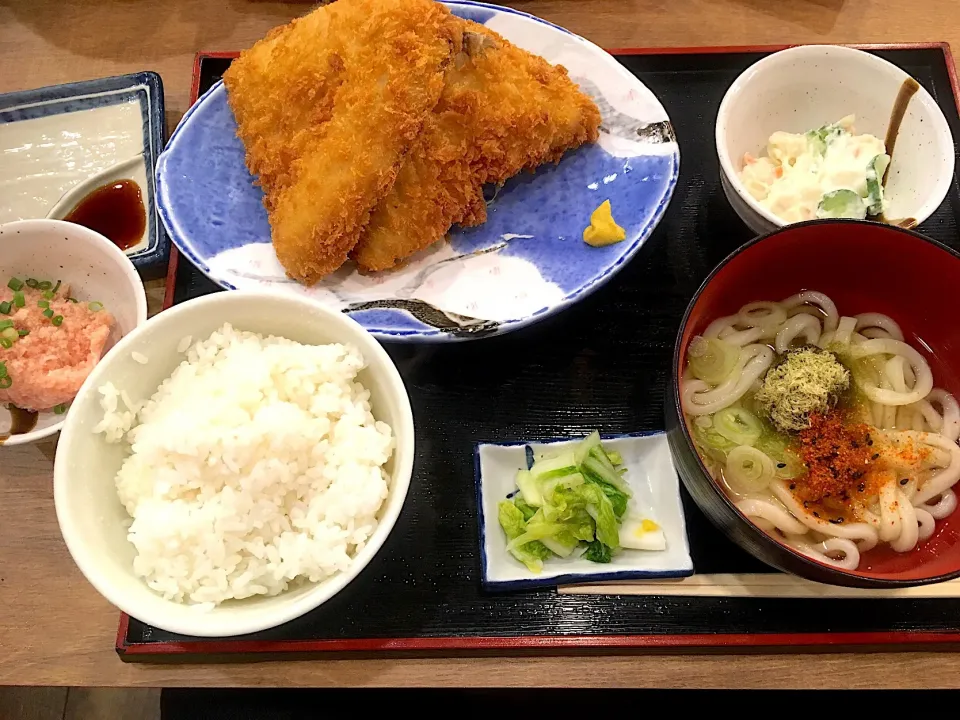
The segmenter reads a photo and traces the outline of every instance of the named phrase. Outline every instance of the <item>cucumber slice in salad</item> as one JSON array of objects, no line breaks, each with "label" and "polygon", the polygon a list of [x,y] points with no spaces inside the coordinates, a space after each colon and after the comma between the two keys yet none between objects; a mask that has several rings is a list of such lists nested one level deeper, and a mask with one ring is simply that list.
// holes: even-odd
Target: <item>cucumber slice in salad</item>
[{"label": "cucumber slice in salad", "polygon": [[863,199],[855,191],[847,189],[837,189],[824,194],[817,208],[817,217],[821,219],[830,218],[839,218],[862,219],[866,218],[867,207]]},{"label": "cucumber slice in salad", "polygon": [[882,213],[884,209],[883,198],[883,190],[882,183],[884,174],[890,162],[890,157],[886,154],[881,154],[874,157],[870,162],[868,166],[866,175],[867,195],[866,199],[867,207],[866,213],[872,215],[878,215]]}]

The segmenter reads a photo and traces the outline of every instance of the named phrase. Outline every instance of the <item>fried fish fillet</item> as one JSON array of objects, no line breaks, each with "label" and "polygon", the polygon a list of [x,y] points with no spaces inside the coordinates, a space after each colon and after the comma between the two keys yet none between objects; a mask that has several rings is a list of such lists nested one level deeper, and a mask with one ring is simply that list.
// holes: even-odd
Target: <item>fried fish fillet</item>
[{"label": "fried fish fillet", "polygon": [[501,184],[522,170],[533,170],[544,163],[558,162],[566,151],[597,140],[601,117],[597,106],[570,80],[565,69],[518,48],[484,26],[463,19],[464,45],[447,74],[445,87],[436,107],[426,120],[422,134],[406,160],[393,187],[371,216],[371,221],[351,256],[364,271],[384,270],[442,238],[454,223],[470,227],[486,221],[486,208],[481,189],[487,183]]},{"label": "fried fish fillet", "polygon": [[372,210],[393,185],[402,162],[442,92],[445,70],[460,46],[459,26],[447,9],[431,0],[338,0],[273,31],[235,60],[223,78],[246,152],[247,165],[263,189],[277,257],[290,277],[309,286],[339,267],[357,242]]}]

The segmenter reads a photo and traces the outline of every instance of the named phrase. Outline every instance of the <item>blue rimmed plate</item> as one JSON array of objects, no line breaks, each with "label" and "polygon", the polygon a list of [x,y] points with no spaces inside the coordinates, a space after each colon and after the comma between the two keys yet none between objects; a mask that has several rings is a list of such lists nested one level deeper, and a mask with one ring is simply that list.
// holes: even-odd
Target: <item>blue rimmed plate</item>
[{"label": "blue rimmed plate", "polygon": [[[215,85],[189,110],[158,161],[157,180],[160,214],[172,238],[184,255],[214,282],[227,289],[270,288],[309,295],[349,313],[382,340],[441,341],[483,336],[517,329],[563,309],[602,285],[633,257],[662,218],[677,181],[680,154],[666,112],[651,91],[602,49],[568,31],[522,12],[475,2],[446,2],[455,14],[484,24],[521,47],[567,68],[572,79],[597,102],[603,117],[600,141],[569,154],[557,165],[511,179],[488,204],[488,222],[474,229],[451,231],[448,242],[438,243],[393,271],[364,276],[348,265],[309,289],[286,278],[270,243],[270,231],[261,193],[245,166],[243,148],[222,82]],[[588,247],[581,239],[593,209],[609,198],[616,219],[627,231],[626,241],[603,248]]]},{"label": "blue rimmed plate", "polygon": [[164,103],[162,81],[155,72],[141,72],[121,76],[102,78],[0,95],[0,156],[4,157],[3,176],[0,180],[0,223],[48,217],[63,197],[96,177],[109,176],[112,168],[122,166],[124,178],[132,179],[140,186],[146,212],[146,225],[142,238],[124,252],[140,271],[163,269],[167,264],[170,244],[156,210],[154,169],[164,141]]},{"label": "blue rimmed plate", "polygon": [[636,512],[660,525],[666,539],[666,549],[662,551],[621,550],[609,564],[598,564],[573,555],[567,558],[554,557],[544,562],[543,570],[535,575],[506,551],[507,540],[498,520],[497,504],[515,492],[517,471],[528,466],[528,447],[535,456],[546,450],[552,452],[577,445],[579,439],[538,442],[486,443],[475,446],[475,465],[483,584],[492,589],[514,589],[575,583],[635,579],[674,578],[690,576],[694,572],[687,539],[678,479],[664,432],[605,437],[603,446],[620,453],[627,471],[624,477],[633,492],[632,502]]}]

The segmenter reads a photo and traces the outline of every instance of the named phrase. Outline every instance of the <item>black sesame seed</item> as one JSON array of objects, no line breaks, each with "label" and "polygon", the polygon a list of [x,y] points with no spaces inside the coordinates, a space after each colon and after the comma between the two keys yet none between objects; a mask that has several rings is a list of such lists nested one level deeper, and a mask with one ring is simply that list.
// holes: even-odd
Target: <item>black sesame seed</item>
[{"label": "black sesame seed", "polygon": [[809,507],[809,503],[808,501],[804,501],[803,504],[804,508],[808,508]]},{"label": "black sesame seed", "polygon": [[781,462],[777,464],[777,468],[782,469],[786,468],[786,464]]},{"label": "black sesame seed", "polygon": [[841,524],[845,521],[843,517],[839,517],[835,519],[831,519],[828,521],[832,524]]},{"label": "black sesame seed", "polygon": [[853,440],[851,443],[852,448],[857,449],[861,446],[859,444],[857,441]]},{"label": "black sesame seed", "polygon": [[864,492],[865,490],[865,483],[861,482],[858,486],[858,491],[860,492]]},{"label": "black sesame seed", "polygon": [[909,478],[904,478],[900,480],[900,485],[905,485],[909,482]]},{"label": "black sesame seed", "polygon": [[872,460],[876,460],[880,457],[879,453],[874,453],[871,458]]},{"label": "black sesame seed", "polygon": [[819,518],[820,516],[820,514],[818,512],[814,511],[813,514],[814,517]]},{"label": "black sesame seed", "polygon": [[867,440],[867,444],[868,446],[872,446],[873,444],[873,440],[868,436]]},{"label": "black sesame seed", "polygon": [[791,491],[796,489],[796,485],[795,483],[791,483],[789,487]]}]

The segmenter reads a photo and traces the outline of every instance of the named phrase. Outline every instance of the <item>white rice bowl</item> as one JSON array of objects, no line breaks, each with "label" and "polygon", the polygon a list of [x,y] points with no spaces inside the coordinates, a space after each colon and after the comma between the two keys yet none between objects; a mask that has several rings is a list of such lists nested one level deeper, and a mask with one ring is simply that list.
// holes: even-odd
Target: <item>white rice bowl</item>
[{"label": "white rice bowl", "polygon": [[390,426],[373,418],[368,391],[355,378],[365,363],[357,348],[342,344],[306,345],[282,338],[239,331],[226,324],[208,338],[189,345],[185,360],[142,406],[108,382],[100,388],[104,418],[94,429],[112,442],[129,442],[131,450],[115,479],[120,499],[132,519],[128,537],[137,550],[133,570],[154,590],[174,601],[218,604],[226,600],[281,593],[296,580],[320,581],[346,569],[377,526],[377,514],[388,494],[388,478],[383,469],[394,447]]},{"label": "white rice bowl", "polygon": [[[411,480],[415,444],[412,408],[397,367],[382,346],[352,318],[307,298],[262,291],[234,291],[207,295],[181,303],[136,328],[107,353],[81,388],[66,417],[56,452],[53,489],[58,522],[67,548],[83,575],[110,603],[145,624],[183,636],[218,637],[242,635],[275,627],[311,612],[355,582],[360,592],[384,570],[374,563],[402,512]],[[267,346],[271,359],[237,362],[216,382],[208,375],[203,383],[170,378],[197,347],[197,367],[211,337],[226,324],[261,336],[250,343]],[[251,400],[264,375],[283,377],[269,389],[279,398],[252,414],[237,408],[238,398]],[[341,351],[296,348],[274,336],[311,346],[341,345]],[[322,471],[314,454],[325,439]],[[223,391],[217,403],[209,400],[215,386]],[[309,404],[296,398],[311,386]],[[355,374],[356,351],[366,366]],[[325,421],[329,426],[326,437],[316,442]],[[263,432],[242,429],[254,421]],[[377,561],[390,563],[397,549]],[[175,393],[179,402],[164,403],[164,398]],[[203,426],[218,422],[215,432]]]}]

